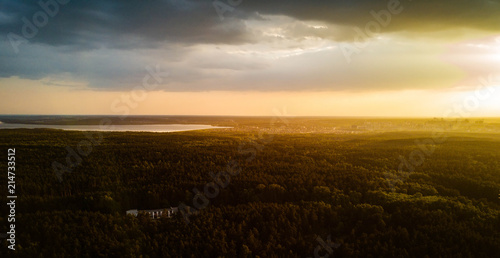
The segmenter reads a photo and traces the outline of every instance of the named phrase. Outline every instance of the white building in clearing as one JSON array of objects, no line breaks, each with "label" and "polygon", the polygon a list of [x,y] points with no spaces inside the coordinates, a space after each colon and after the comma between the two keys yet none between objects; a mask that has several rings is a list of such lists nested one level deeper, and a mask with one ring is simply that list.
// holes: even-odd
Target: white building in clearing
[{"label": "white building in clearing", "polygon": [[139,210],[135,209],[126,211],[126,214],[129,215],[133,215],[137,217],[139,213],[148,213],[151,217],[153,219],[157,219],[161,218],[163,214],[167,214],[165,215],[170,218],[171,217],[176,213],[178,212],[178,207],[172,207],[168,208],[151,210]]}]

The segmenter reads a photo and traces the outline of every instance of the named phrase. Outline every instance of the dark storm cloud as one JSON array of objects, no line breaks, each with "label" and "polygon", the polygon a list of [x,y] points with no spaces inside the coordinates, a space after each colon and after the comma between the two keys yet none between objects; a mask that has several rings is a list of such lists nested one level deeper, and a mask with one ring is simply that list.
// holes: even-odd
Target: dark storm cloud
[{"label": "dark storm cloud", "polygon": [[[139,81],[144,72],[144,67],[167,61],[174,62],[181,60],[183,55],[189,51],[189,46],[200,43],[217,44],[221,43],[238,44],[254,40],[247,35],[243,20],[231,19],[220,20],[210,1],[200,2],[178,0],[166,1],[124,1],[102,0],[98,1],[76,0],[45,0],[39,1],[17,0],[0,1],[0,77],[17,76],[32,80],[71,74],[73,79],[88,81],[91,88],[128,88],[130,83]],[[28,37],[22,27],[35,26],[36,33],[29,29]],[[41,27],[36,25],[37,19],[43,23]],[[43,21],[43,17],[48,17],[47,22]],[[197,72],[192,71],[184,74],[192,74]]]},{"label": "dark storm cloud", "polygon": [[[339,0],[335,1],[317,0],[242,0],[240,4],[234,7],[234,11],[224,13],[226,19],[220,20],[211,0],[177,0],[163,1],[145,0],[141,1],[93,0],[73,0],[64,5],[60,5],[60,10],[54,17],[50,17],[48,25],[43,27],[32,41],[52,45],[69,45],[77,48],[88,49],[103,47],[121,48],[154,47],[158,42],[209,43],[239,44],[252,41],[253,37],[244,23],[245,19],[262,14],[286,15],[302,20],[318,20],[339,25],[363,26],[369,21],[375,19],[370,15],[370,11],[387,10],[388,3],[396,0],[373,1],[367,0]],[[396,31],[403,30],[418,31],[437,30],[461,27],[500,31],[500,5],[498,0],[442,0],[438,1],[426,0],[400,0],[400,5],[404,11],[396,17],[392,17],[392,21],[384,31]],[[31,20],[36,12],[42,10],[37,1],[21,0],[8,0],[0,2],[0,32],[4,37],[9,31],[21,35],[22,17],[26,17]],[[42,0],[43,3],[51,0]],[[220,3],[229,3],[224,0]]]},{"label": "dark storm cloud", "polygon": [[[103,47],[114,48],[125,48],[152,47],[162,42],[205,43],[221,43],[236,44],[250,41],[242,20],[228,20],[221,22],[210,2],[174,0],[170,1],[115,1],[111,0],[91,1],[81,1],[73,0],[64,5],[58,4],[59,10],[53,17],[49,17],[48,24],[40,28],[36,36],[32,38],[30,42],[59,46],[73,46],[78,49],[91,49]],[[35,14],[44,9],[35,1],[22,1],[4,1],[0,6],[0,12],[9,18],[0,19],[0,32],[4,37],[10,32],[23,36],[22,29],[24,23],[23,16],[32,22]],[[42,0],[42,2],[55,2],[55,0]]]},{"label": "dark storm cloud", "polygon": [[388,27],[389,30],[408,30],[421,31],[460,28],[473,28],[483,30],[500,31],[500,0],[494,0],[380,0],[338,0],[334,1],[316,0],[276,0],[272,1],[262,0],[253,0],[242,3],[242,7],[249,12],[257,11],[261,14],[278,14],[290,16],[302,20],[319,20],[340,25],[364,26],[367,22],[374,19],[370,12],[378,12],[382,10],[389,10],[388,6],[400,6],[403,12],[392,20]]},{"label": "dark storm cloud", "polygon": [[[226,45],[242,45],[246,43],[275,43],[250,24],[256,20],[267,20],[269,27],[277,26],[275,21],[267,15],[281,15],[291,17],[299,22],[282,27],[284,36],[299,41],[309,36],[344,41],[356,41],[356,33],[352,26],[364,27],[367,23],[375,19],[370,12],[385,12],[389,4],[396,8],[403,8],[399,14],[391,16],[391,22],[380,32],[403,32],[407,34],[464,28],[500,32],[500,0],[400,0],[371,1],[367,0],[231,0],[217,0],[220,8],[230,7],[231,11],[222,9],[224,20],[220,17],[212,0],[171,0],[161,1],[149,0],[133,1],[99,0],[0,0],[0,77],[18,76],[22,78],[37,79],[58,75],[70,75],[72,79],[89,82],[89,87],[100,89],[127,89],[142,78],[145,66],[162,63],[164,69],[171,72],[170,80],[181,83],[228,76],[226,70],[237,71],[243,82],[252,80],[244,77],[250,74],[255,78],[276,78],[273,83],[292,73],[295,77],[305,78],[302,67],[292,67],[296,70],[285,70],[287,62],[279,63],[280,68],[275,68],[275,74],[270,74],[268,64],[258,58],[244,58],[238,59],[233,56],[205,56],[205,60],[196,55],[189,56],[190,48],[203,44]],[[46,13],[39,3],[67,3],[57,5],[59,10],[50,9],[47,23],[40,27],[36,33],[19,47],[23,49],[16,54],[7,35],[24,37],[23,30],[27,19],[31,24],[38,13]],[[345,81],[321,82],[325,85],[341,84],[351,85],[355,67],[350,65],[349,71],[338,75],[348,76]],[[332,26],[320,30],[300,21],[320,21]],[[313,78],[329,78],[323,74],[319,74],[315,65],[310,73]],[[231,90],[235,83],[224,88],[218,84],[209,89],[220,89]],[[257,88],[248,84],[242,84],[242,90]],[[276,39],[276,46],[284,48],[280,41]],[[193,90],[179,87],[171,90]],[[299,87],[308,87],[304,81]],[[230,3],[237,3],[231,8]]]}]

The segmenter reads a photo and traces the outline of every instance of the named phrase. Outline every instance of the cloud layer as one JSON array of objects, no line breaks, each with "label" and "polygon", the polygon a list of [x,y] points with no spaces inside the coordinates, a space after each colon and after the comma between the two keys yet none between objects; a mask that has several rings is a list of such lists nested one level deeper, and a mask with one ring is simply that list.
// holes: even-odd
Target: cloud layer
[{"label": "cloud layer", "polygon": [[[0,77],[8,78],[14,76],[56,84],[71,81],[83,83],[96,90],[128,90],[138,84],[145,73],[144,66],[159,64],[172,75],[161,88],[166,91],[248,90],[267,91],[339,90],[363,90],[441,87],[456,84],[467,72],[455,67],[450,56],[439,60],[437,51],[456,43],[449,39],[453,36],[466,38],[470,35],[488,35],[500,33],[500,1],[432,0],[373,1],[275,0],[218,1],[216,6],[209,0],[128,1],[108,0],[69,1],[42,0],[40,5],[37,1],[19,0],[4,0],[0,5]],[[378,24],[380,30],[374,35],[366,31],[370,22]],[[351,55],[352,63],[346,62],[345,51],[354,48],[360,51]],[[436,33],[451,35],[437,40],[431,40]],[[28,29],[34,25],[36,32]]]}]

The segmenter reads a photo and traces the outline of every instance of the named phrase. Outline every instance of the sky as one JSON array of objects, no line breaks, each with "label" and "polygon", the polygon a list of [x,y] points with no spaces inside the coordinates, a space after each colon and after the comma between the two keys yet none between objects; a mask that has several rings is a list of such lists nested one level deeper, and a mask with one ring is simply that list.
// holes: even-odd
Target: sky
[{"label": "sky", "polygon": [[284,110],[291,116],[403,116],[421,117],[470,116],[500,116],[500,0],[379,0],[272,0],[169,0],[165,1],[71,0],[0,0],[0,114],[69,114],[148,115],[272,115],[278,110]]}]

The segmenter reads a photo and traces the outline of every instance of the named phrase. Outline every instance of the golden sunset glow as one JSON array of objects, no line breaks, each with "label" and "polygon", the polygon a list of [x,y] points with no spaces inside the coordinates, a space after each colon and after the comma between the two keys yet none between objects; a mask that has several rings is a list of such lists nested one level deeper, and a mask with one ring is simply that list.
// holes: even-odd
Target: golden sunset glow
[{"label": "golden sunset glow", "polygon": [[[147,93],[147,98],[127,106],[129,114],[197,115],[270,115],[275,107],[288,107],[291,115],[353,116],[439,116],[456,103],[462,102],[481,85],[490,87],[489,93],[470,114],[474,116],[500,116],[497,103],[498,97],[500,54],[500,38],[498,28],[467,18],[452,24],[440,24],[442,17],[431,15],[415,24],[414,18],[422,16],[422,9],[431,3],[418,3],[394,2],[394,6],[371,4],[338,8],[333,4],[318,9],[293,6],[303,12],[272,9],[257,5],[241,6],[240,12],[255,13],[249,16],[230,11],[221,20],[218,13],[194,12],[195,18],[207,20],[199,29],[188,28],[175,17],[169,19],[170,28],[140,20],[129,26],[148,27],[146,31],[120,27],[107,19],[101,30],[122,40],[114,41],[105,36],[89,37],[89,29],[81,28],[81,35],[70,34],[67,30],[73,29],[71,22],[58,24],[64,29],[56,33],[49,24],[32,40],[21,42],[12,37],[23,25],[7,14],[0,15],[0,22],[11,26],[9,39],[0,43],[2,59],[0,107],[2,114],[116,114],[124,111],[115,100],[131,94],[140,87]],[[334,17],[352,12],[355,16],[342,20]],[[188,8],[174,5],[182,13]],[[480,78],[489,78],[486,84]],[[63,15],[58,19],[70,19]],[[82,19],[89,18],[82,13]]]}]

